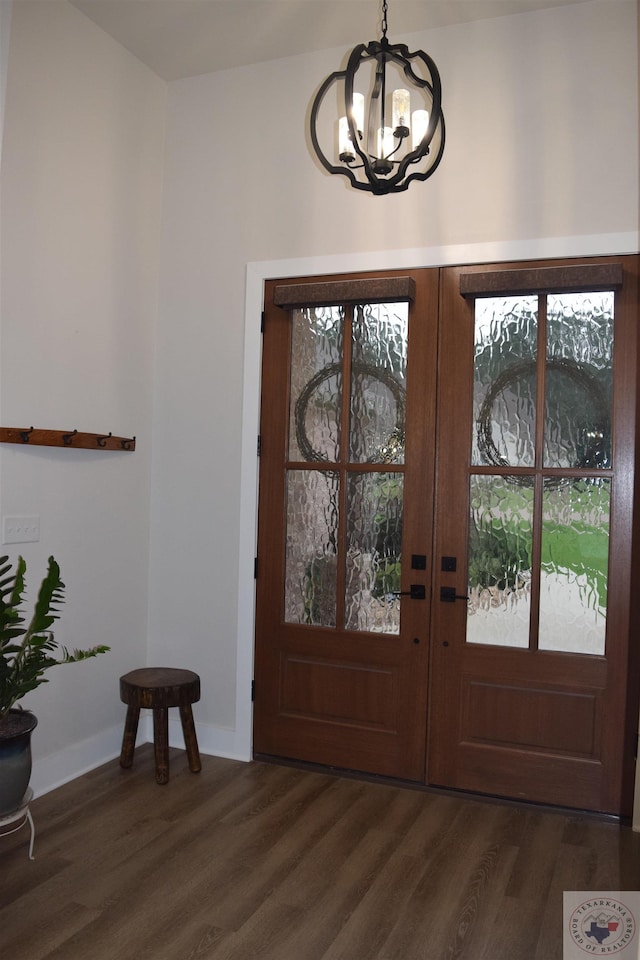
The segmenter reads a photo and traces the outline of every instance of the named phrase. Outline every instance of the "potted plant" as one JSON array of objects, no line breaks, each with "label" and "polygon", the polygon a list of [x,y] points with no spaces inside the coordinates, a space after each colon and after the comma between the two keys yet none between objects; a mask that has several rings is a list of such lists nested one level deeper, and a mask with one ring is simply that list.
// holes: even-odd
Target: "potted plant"
[{"label": "potted plant", "polygon": [[60,578],[60,569],[53,557],[49,557],[47,573],[41,584],[29,623],[24,612],[24,601],[26,562],[20,556],[14,569],[7,555],[0,558],[0,818],[16,810],[26,792],[31,772],[30,736],[38,721],[32,712],[15,706],[27,693],[48,680],[44,673],[51,667],[90,658],[107,651],[109,647],[101,645],[85,650],[76,649],[70,652],[56,641],[50,628],[59,615],[59,605],[64,602],[64,584]]}]

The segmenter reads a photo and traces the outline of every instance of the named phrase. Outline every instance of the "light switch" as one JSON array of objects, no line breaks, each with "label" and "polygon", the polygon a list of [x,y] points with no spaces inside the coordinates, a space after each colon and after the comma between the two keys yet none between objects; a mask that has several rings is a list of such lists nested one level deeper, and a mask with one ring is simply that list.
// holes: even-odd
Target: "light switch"
[{"label": "light switch", "polygon": [[40,517],[36,515],[28,516],[13,517],[7,516],[3,517],[3,544],[34,542],[40,541]]}]

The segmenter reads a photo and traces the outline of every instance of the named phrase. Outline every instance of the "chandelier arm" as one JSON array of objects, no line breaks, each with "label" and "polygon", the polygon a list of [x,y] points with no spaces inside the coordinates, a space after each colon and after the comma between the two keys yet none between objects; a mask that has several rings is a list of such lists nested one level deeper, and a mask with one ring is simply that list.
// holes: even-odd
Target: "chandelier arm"
[{"label": "chandelier arm", "polygon": [[318,158],[326,169],[330,172],[337,172],[343,168],[332,165],[325,155],[317,136],[317,119],[320,107],[325,96],[330,86],[338,80],[345,73],[340,71],[336,71],[327,77],[318,90],[314,99],[311,110],[309,130],[313,147]]},{"label": "chandelier arm", "polygon": [[334,71],[323,83],[318,90],[313,102],[310,119],[310,134],[315,153],[323,166],[330,174],[339,174],[346,177],[354,188],[359,189],[361,184],[350,168],[344,165],[339,166],[331,163],[326,156],[320,145],[317,134],[317,118],[322,103],[327,92],[332,85],[345,77],[345,71]]},{"label": "chandelier arm", "polygon": [[[392,60],[402,66],[405,74],[417,87],[427,90],[431,96],[432,103],[427,128],[418,146],[408,153],[400,163],[399,169],[389,182],[401,179],[409,166],[428,154],[430,146],[439,126],[443,127],[441,141],[435,161],[431,163],[428,176],[434,172],[441,159],[444,147],[444,119],[441,107],[441,83],[438,69],[431,57],[422,51],[411,53],[406,45],[402,44],[389,46],[389,55]],[[415,73],[411,60],[421,60],[427,68],[431,78],[431,82]],[[413,173],[410,179],[418,179],[417,173]]]},{"label": "chandelier arm", "polygon": [[[407,49],[407,58],[402,58],[405,76],[413,82],[418,87],[428,90],[432,98],[432,113],[439,116],[442,113],[441,102],[441,82],[439,72],[433,60],[421,51],[411,55]],[[410,59],[420,59],[426,66],[430,74],[431,79],[430,81],[419,76],[414,72]]]},{"label": "chandelier arm", "polygon": [[398,169],[392,176],[387,178],[387,182],[394,191],[404,189],[414,180],[425,180],[434,173],[442,158],[445,144],[445,135],[444,118],[441,113],[436,129],[441,128],[440,142],[435,156],[431,161],[427,170],[416,170],[410,173],[402,186],[398,186],[405,176],[408,168],[430,154],[430,147],[433,137],[427,146],[423,150],[424,138],[418,148],[405,156],[399,163]]},{"label": "chandelier arm", "polygon": [[[389,45],[389,58],[402,66],[405,76],[417,87],[428,90],[432,97],[433,107],[433,113],[441,114],[441,81],[438,69],[432,58],[423,51],[411,52],[405,44]],[[425,79],[414,72],[412,60],[421,60],[427,69],[430,79]]]},{"label": "chandelier arm", "polygon": [[[435,171],[440,163],[443,155],[445,143],[445,133],[444,118],[441,116],[441,123],[442,129],[440,145],[434,159],[427,170],[417,170],[410,173],[401,185],[394,184],[392,188],[392,192],[399,192],[407,189],[410,183],[417,180],[423,181],[429,178]],[[410,156],[406,158],[398,172],[403,176],[409,163],[418,161],[410,160]],[[417,160],[422,159],[419,156]]]},{"label": "chandelier arm", "polygon": [[[349,134],[356,153],[361,160],[361,164],[350,169],[363,169],[370,182],[372,174],[370,172],[371,161],[370,156],[360,145],[360,139],[355,124],[352,107],[354,92],[354,79],[360,61],[365,62],[373,57],[369,52],[370,45],[360,44],[354,48],[349,58],[346,69],[342,73],[344,80],[345,109],[348,120]],[[370,130],[367,130],[367,147],[370,139]],[[367,120],[369,127],[371,122],[371,110]],[[363,184],[360,189],[368,189],[367,184]],[[351,180],[361,184],[355,177]]]}]

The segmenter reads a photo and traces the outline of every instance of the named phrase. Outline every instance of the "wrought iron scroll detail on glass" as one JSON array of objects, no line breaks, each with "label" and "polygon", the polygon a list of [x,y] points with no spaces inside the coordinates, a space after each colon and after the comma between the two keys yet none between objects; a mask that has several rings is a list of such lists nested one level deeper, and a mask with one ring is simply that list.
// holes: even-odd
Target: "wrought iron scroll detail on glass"
[{"label": "wrought iron scroll detail on glass", "polygon": [[[378,195],[404,191],[413,180],[425,180],[435,172],[444,152],[445,130],[441,101],[441,80],[435,61],[423,51],[410,52],[406,45],[389,43],[387,36],[388,1],[382,0],[382,39],[356,46],[350,54],[346,69],[332,73],[321,85],[314,99],[310,120],[310,136],[317,157],[328,172],[345,176],[354,188]],[[336,146],[336,121],[326,103],[326,95],[335,86],[337,103],[344,111],[337,123],[337,151]],[[332,146],[327,152],[321,145],[321,135],[324,143]],[[339,163],[332,162],[328,156],[338,157]]]}]

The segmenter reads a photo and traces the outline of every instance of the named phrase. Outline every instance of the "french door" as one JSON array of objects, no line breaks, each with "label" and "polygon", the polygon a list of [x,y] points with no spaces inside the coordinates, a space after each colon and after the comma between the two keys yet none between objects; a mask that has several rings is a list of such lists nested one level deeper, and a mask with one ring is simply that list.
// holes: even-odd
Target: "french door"
[{"label": "french door", "polygon": [[[438,295],[438,271],[423,271],[408,277],[360,278],[356,285],[327,278],[318,293],[303,283],[294,287],[292,309],[275,306],[282,284],[269,284],[266,293],[261,440],[254,745],[255,751],[421,781],[424,777],[429,640],[431,509],[424,507],[433,499],[433,458]],[[390,303],[394,292],[406,299]],[[405,281],[399,294],[393,284]]]},{"label": "french door", "polygon": [[452,788],[615,813],[630,812],[634,715],[637,720],[637,665],[629,645],[633,566],[632,523],[636,356],[637,257],[578,262],[518,264],[268,282],[265,297],[257,590],[254,752]]}]

